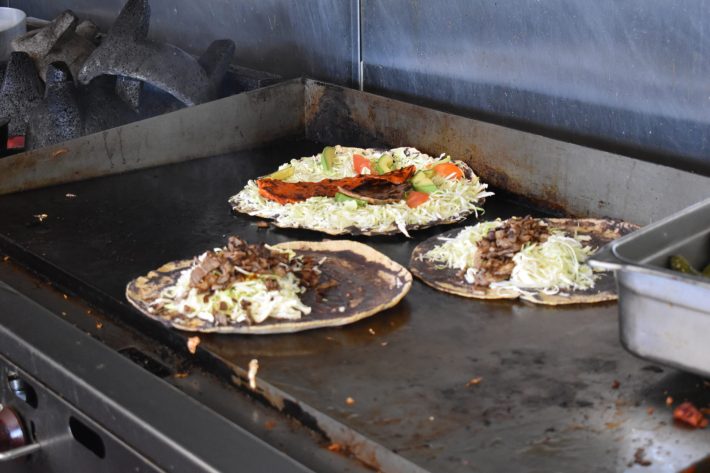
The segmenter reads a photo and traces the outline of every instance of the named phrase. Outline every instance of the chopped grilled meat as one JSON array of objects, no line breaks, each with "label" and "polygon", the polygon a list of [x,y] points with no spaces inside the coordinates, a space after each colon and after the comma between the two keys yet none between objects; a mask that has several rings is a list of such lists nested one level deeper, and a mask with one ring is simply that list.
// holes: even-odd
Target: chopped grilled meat
[{"label": "chopped grilled meat", "polygon": [[491,231],[477,243],[477,251],[474,264],[477,269],[474,280],[474,284],[482,286],[489,286],[491,282],[501,281],[509,278],[514,268],[513,256],[522,249],[525,244],[545,242],[549,236],[549,228],[539,220],[527,216],[523,218],[514,218],[509,220],[501,226]]},{"label": "chopped grilled meat", "polygon": [[216,269],[220,266],[219,260],[215,257],[213,253],[208,253],[204,259],[196,265],[191,274],[191,284],[195,285],[204,278],[205,275]]},{"label": "chopped grilled meat", "polygon": [[304,267],[300,271],[299,275],[302,283],[305,287],[309,288],[313,288],[317,286],[320,278],[319,272],[315,271],[315,264],[311,264],[307,267],[304,263]]},{"label": "chopped grilled meat", "polygon": [[[196,258],[194,266],[190,275],[190,286],[202,292],[209,292],[224,289],[234,283],[254,278],[256,274],[284,276],[291,271],[299,278],[302,285],[307,288],[317,287],[319,280],[319,274],[315,269],[317,263],[313,258],[306,256],[296,259],[290,260],[287,254],[270,250],[263,244],[248,244],[243,240],[232,235],[228,240],[227,246],[220,251],[209,251],[201,258]],[[265,278],[264,282],[268,290],[278,290],[280,286],[275,278]]]},{"label": "chopped grilled meat", "polygon": [[338,186],[338,191],[347,196],[367,202],[369,204],[380,205],[398,202],[405,199],[405,193],[412,188],[411,183],[407,182],[396,184],[388,182],[368,182],[352,190],[345,189]]},{"label": "chopped grilled meat", "polygon": [[272,278],[268,278],[264,280],[264,283],[268,291],[273,291],[277,290],[281,287],[280,286],[277,280]]},{"label": "chopped grilled meat", "polygon": [[389,183],[397,185],[405,183],[416,171],[415,166],[410,166],[380,175],[363,175],[338,179],[324,179],[318,182],[302,182],[290,183],[275,179],[263,178],[257,180],[257,185],[261,196],[269,200],[275,201],[281,204],[295,203],[316,196],[334,197],[340,187],[347,190],[353,190],[365,184],[376,183]]}]

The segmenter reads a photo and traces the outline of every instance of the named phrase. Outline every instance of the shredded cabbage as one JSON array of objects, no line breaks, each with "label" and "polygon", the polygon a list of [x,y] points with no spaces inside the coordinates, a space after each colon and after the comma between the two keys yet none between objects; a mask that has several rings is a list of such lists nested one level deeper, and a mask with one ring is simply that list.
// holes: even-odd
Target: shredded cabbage
[{"label": "shredded cabbage", "polygon": [[[582,290],[592,288],[596,277],[591,267],[585,263],[593,249],[581,243],[589,238],[581,235],[567,236],[560,232],[553,232],[545,242],[527,245],[513,256],[514,268],[509,280],[491,283],[490,287],[504,293],[531,294],[530,290],[536,290],[548,294],[556,294],[563,290]],[[465,270],[464,279],[468,284],[473,284],[477,268],[473,267],[478,243],[490,231],[503,223],[499,220],[488,222],[482,222],[474,226],[466,227],[454,238],[441,239],[445,241],[422,256],[424,259],[438,263],[447,268]]]},{"label": "shredded cabbage", "polygon": [[[451,219],[464,213],[473,212],[477,215],[482,209],[476,205],[483,198],[494,194],[486,191],[487,186],[476,177],[470,179],[445,179],[427,202],[415,208],[409,208],[404,201],[383,205],[370,205],[359,207],[355,201],[336,202],[334,198],[324,197],[313,197],[301,202],[283,205],[263,198],[259,193],[256,181],[250,180],[243,190],[230,198],[230,202],[247,213],[273,219],[281,226],[316,228],[342,232],[351,227],[356,227],[364,231],[382,232],[391,231],[393,225],[406,234],[406,227],[429,224],[433,221]],[[441,162],[441,158],[434,158],[413,148],[397,148],[387,151],[336,146],[336,157],[330,170],[325,170],[321,163],[321,155],[294,159],[278,168],[293,167],[295,173],[284,182],[316,182],[327,178],[334,179],[355,176],[352,154],[360,154],[373,162],[386,152],[393,156],[396,169],[413,165],[419,170]]]},{"label": "shredded cabbage", "polygon": [[562,289],[583,290],[593,288],[595,276],[590,266],[584,263],[592,252],[591,248],[583,246],[578,239],[566,236],[560,233],[553,233],[546,241],[540,244],[533,244],[525,246],[513,258],[515,265],[509,280],[491,283],[490,288],[516,289],[522,293],[530,289],[539,290],[546,294],[557,294]]},{"label": "shredded cabbage", "polygon": [[491,231],[502,224],[500,218],[493,221],[481,222],[473,226],[466,227],[459,232],[454,238],[438,238],[446,243],[435,247],[422,256],[426,259],[440,264],[446,268],[461,269],[470,268],[474,263],[475,256],[477,252],[477,247],[476,243]]},{"label": "shredded cabbage", "polygon": [[[208,293],[199,291],[195,288],[190,287],[190,275],[192,267],[182,271],[176,284],[163,289],[160,295],[151,305],[164,307],[171,311],[175,311],[189,318],[199,318],[214,324],[215,314],[221,313],[234,322],[260,323],[269,318],[296,320],[311,312],[311,308],[301,302],[299,294],[305,291],[294,274],[288,273],[282,277],[271,275],[255,275],[250,279],[235,283],[228,288]],[[265,279],[276,279],[279,285],[279,290],[267,290]],[[243,308],[242,301],[248,304],[248,311]]]}]

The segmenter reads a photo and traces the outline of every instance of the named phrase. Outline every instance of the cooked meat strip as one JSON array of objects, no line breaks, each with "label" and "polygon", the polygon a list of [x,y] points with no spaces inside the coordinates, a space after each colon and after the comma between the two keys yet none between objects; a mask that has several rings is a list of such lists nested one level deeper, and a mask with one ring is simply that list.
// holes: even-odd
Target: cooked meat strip
[{"label": "cooked meat strip", "polygon": [[410,182],[406,182],[399,184],[395,184],[388,182],[370,182],[359,186],[353,190],[349,190],[339,187],[338,191],[348,196],[365,201],[370,204],[376,205],[380,205],[398,202],[405,199],[405,195],[412,187]]},{"label": "cooked meat strip", "polygon": [[489,286],[491,282],[506,280],[511,276],[514,267],[513,256],[522,249],[524,245],[531,243],[540,243],[546,241],[549,236],[549,228],[539,220],[528,216],[521,218],[514,217],[492,231],[477,243],[477,251],[474,263],[477,270],[474,281],[474,285]]},{"label": "cooked meat strip", "polygon": [[416,171],[415,166],[409,166],[381,175],[364,175],[339,179],[325,179],[318,182],[304,182],[290,183],[275,179],[263,178],[256,180],[260,195],[265,198],[283,204],[299,202],[317,196],[334,197],[340,187],[347,190],[353,190],[367,183],[389,183],[397,185],[405,183]]},{"label": "cooked meat strip", "polygon": [[[202,292],[209,292],[226,288],[234,283],[253,278],[255,274],[261,274],[283,276],[290,272],[294,273],[299,279],[302,285],[307,288],[312,288],[317,286],[319,282],[319,274],[315,269],[317,263],[313,258],[306,256],[290,260],[287,254],[270,250],[263,244],[248,244],[243,240],[234,236],[230,236],[226,247],[220,252],[208,251],[202,259],[196,258],[193,269],[190,275],[190,286],[195,288]],[[279,285],[275,278],[265,278],[264,282],[268,290],[279,290]]]}]

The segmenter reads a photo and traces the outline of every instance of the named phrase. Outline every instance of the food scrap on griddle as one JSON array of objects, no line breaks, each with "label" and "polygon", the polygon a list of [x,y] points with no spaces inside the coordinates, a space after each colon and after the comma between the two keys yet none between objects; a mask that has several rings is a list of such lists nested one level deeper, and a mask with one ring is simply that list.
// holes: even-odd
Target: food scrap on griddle
[{"label": "food scrap on griddle", "polygon": [[187,347],[189,352],[194,355],[196,352],[197,348],[201,341],[199,336],[192,336],[194,337],[189,337],[187,340]]},{"label": "food scrap on griddle", "polygon": [[705,428],[708,424],[708,419],[705,418],[702,412],[690,402],[684,402],[676,407],[673,412],[673,418],[676,420],[694,428]]}]

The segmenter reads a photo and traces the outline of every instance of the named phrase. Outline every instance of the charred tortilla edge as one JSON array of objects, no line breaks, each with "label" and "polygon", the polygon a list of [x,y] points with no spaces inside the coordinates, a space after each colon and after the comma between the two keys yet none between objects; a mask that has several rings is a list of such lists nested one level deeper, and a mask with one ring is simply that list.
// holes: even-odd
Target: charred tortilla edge
[{"label": "charred tortilla edge", "polygon": [[[395,306],[404,298],[411,288],[413,280],[412,275],[406,268],[365,244],[346,240],[326,240],[321,242],[301,241],[286,242],[273,246],[279,248],[307,251],[328,252],[351,252],[365,259],[367,263],[379,266],[394,278],[398,278],[402,283],[401,287],[393,288],[387,300],[367,310],[356,310],[350,314],[333,314],[332,318],[316,320],[309,320],[307,315],[297,321],[282,321],[277,324],[265,322],[260,324],[247,325],[216,326],[203,320],[201,326],[193,326],[171,320],[168,316],[148,311],[148,304],[143,294],[147,291],[148,283],[154,282],[156,278],[170,278],[169,274],[174,274],[187,268],[192,264],[192,260],[182,260],[167,263],[159,268],[129,282],[126,288],[126,297],[131,304],[143,314],[166,325],[185,331],[207,333],[238,334],[272,334],[289,333],[320,328],[341,326],[353,323]],[[169,285],[168,279],[164,279],[163,283],[150,291],[154,293]],[[176,280],[173,276],[171,284]]]},{"label": "charred tortilla edge", "polygon": [[[558,305],[588,303],[596,303],[617,300],[617,293],[613,290],[614,276],[612,272],[604,272],[599,275],[594,288],[584,291],[574,291],[553,295],[531,290],[532,295],[503,293],[499,290],[471,285],[458,278],[454,269],[437,269],[434,264],[423,260],[423,255],[438,244],[439,238],[443,236],[453,237],[463,229],[457,229],[430,238],[419,244],[412,253],[409,266],[412,274],[429,286],[440,291],[464,297],[478,299],[520,299],[533,303],[545,305]],[[576,230],[592,237],[592,245],[598,248],[611,241],[640,228],[636,225],[613,219],[543,218],[551,227],[568,231]]]}]

